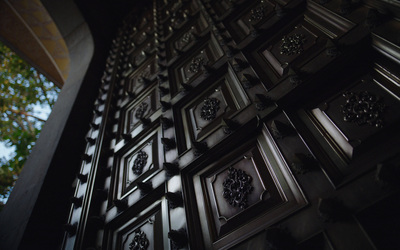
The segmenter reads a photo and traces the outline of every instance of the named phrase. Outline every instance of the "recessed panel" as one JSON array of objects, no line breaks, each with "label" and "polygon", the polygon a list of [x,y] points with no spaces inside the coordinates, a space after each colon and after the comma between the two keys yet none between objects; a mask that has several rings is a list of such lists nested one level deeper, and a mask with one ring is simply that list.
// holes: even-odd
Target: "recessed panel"
[{"label": "recessed panel", "polygon": [[123,220],[113,224],[109,231],[110,236],[107,243],[108,249],[124,249],[128,250],[135,249],[140,249],[155,250],[164,248],[164,239],[163,226],[165,223],[165,218],[163,218],[162,207],[160,203],[155,206],[153,205],[136,215],[135,217],[125,218]]},{"label": "recessed panel", "polygon": [[131,102],[130,104],[123,108],[122,113],[123,118],[122,121],[122,128],[120,131],[124,134],[130,134],[134,129],[143,124],[143,120],[148,120],[160,107],[159,92],[155,84],[152,89],[148,93],[148,94],[139,99],[134,102]]},{"label": "recessed panel", "polygon": [[391,131],[396,131],[399,122],[400,116],[397,111],[400,107],[400,99],[395,93],[390,91],[390,89],[397,89],[391,80],[394,75],[383,75],[374,70],[369,74],[365,75],[354,81],[349,83],[350,87],[346,88],[310,109],[305,111],[299,111],[298,113],[318,142],[314,150],[317,152],[323,148],[324,152],[336,165],[322,164],[331,179],[335,184],[346,176],[365,171],[367,166],[373,166],[372,162],[368,164],[359,162],[372,147],[376,156],[370,160],[375,161],[379,161],[379,155],[384,151],[388,152],[394,147],[390,147],[388,141],[392,139]]},{"label": "recessed panel", "polygon": [[277,73],[282,76],[284,72],[284,68],[286,67],[302,54],[313,46],[316,42],[318,36],[304,26],[302,25],[297,25],[288,33],[283,36],[280,41],[267,48],[261,52],[263,56]]},{"label": "recessed panel", "polygon": [[203,15],[199,14],[198,15],[195,20],[190,22],[182,28],[182,32],[178,33],[172,38],[167,41],[166,46],[168,48],[166,52],[168,60],[170,60],[174,57],[183,52],[188,50],[192,46],[194,45],[197,40],[209,26],[205,19]]},{"label": "recessed panel", "polygon": [[132,143],[126,144],[125,149],[121,149],[117,154],[116,172],[115,189],[115,195],[114,199],[120,199],[127,195],[132,190],[136,188],[137,182],[143,182],[150,179],[155,174],[159,171],[162,163],[162,156],[160,142],[160,129],[158,129],[149,134],[145,139],[138,143],[130,144]]},{"label": "recessed panel", "polygon": [[[181,152],[191,147],[191,142],[196,141],[201,141],[212,134],[216,130],[220,128],[223,118],[227,119],[231,119],[243,109],[250,104],[250,102],[240,84],[236,76],[231,68],[227,68],[226,73],[214,80],[213,84],[203,92],[198,94],[191,99],[186,99],[190,102],[178,105],[174,108],[178,109],[182,116],[182,126],[184,127],[185,145],[179,145]],[[179,133],[178,136],[182,136],[183,133]]]},{"label": "recessed panel", "polygon": [[133,40],[134,44],[137,45],[141,45],[147,40],[151,37],[153,36],[154,29],[154,25],[152,21],[150,21],[144,25],[147,25],[145,26],[140,26],[140,30],[135,36]]},{"label": "recessed panel", "polygon": [[187,56],[187,59],[177,64],[172,65],[170,70],[170,74],[174,80],[171,85],[172,89],[172,95],[174,95],[182,88],[182,84],[186,84],[190,85],[194,80],[204,73],[204,66],[210,67],[219,59],[223,56],[223,51],[220,47],[217,41],[212,34],[208,39],[206,37],[204,40],[200,41],[201,47],[195,49],[192,53]]},{"label": "recessed panel", "polygon": [[153,83],[151,79],[153,79],[157,71],[157,67],[155,58],[153,57],[152,57],[146,61],[141,67],[137,69],[126,78],[125,81],[124,90],[133,97],[139,96],[146,88],[150,87]]},{"label": "recessed panel", "polygon": [[231,145],[233,149],[206,166],[202,167],[193,177],[193,186],[196,198],[201,227],[206,240],[214,249],[224,246],[228,247],[280,220],[302,207],[307,203],[287,164],[267,127],[264,126],[261,133],[256,137],[249,140],[245,144]]},{"label": "recessed panel", "polygon": [[[394,98],[386,91],[378,85],[368,75],[358,81],[353,87],[343,91],[339,94],[320,105],[317,109],[321,111],[324,118],[317,117],[317,119],[327,132],[334,136],[335,130],[342,135],[344,139],[350,146],[354,150],[349,152],[345,151],[345,153],[349,158],[353,158],[353,155],[357,153],[357,147],[370,137],[399,119],[399,115],[392,111],[400,109],[400,102]],[[315,114],[319,111],[313,110],[312,113]],[[343,145],[338,141],[336,142],[340,145]]]},{"label": "recessed panel", "polygon": [[238,44],[243,40],[258,28],[264,23],[270,19],[274,13],[275,4],[269,1],[255,1],[253,4],[249,5],[244,9],[240,9],[240,12],[235,15],[231,15],[233,19],[229,18],[225,22],[233,37]]},{"label": "recessed panel", "polygon": [[165,19],[161,19],[161,23],[163,23],[163,29],[164,39],[168,39],[172,34],[173,36],[174,31],[179,29],[187,23],[190,17],[194,15],[199,9],[198,4],[194,1],[190,1],[184,2],[180,1],[176,1],[168,7],[165,11]]},{"label": "recessed panel", "polygon": [[121,236],[122,244],[121,249],[155,249],[154,246],[154,239],[155,233],[154,235],[155,227],[154,229],[155,219],[156,221],[155,215],[154,215],[149,218],[142,224],[137,227],[133,230]]},{"label": "recessed panel", "polygon": [[333,42],[331,45],[329,39],[321,30],[304,20],[299,19],[296,23],[286,27],[278,33],[274,34],[269,41],[261,45],[253,52],[251,52],[252,56],[249,60],[253,60],[255,70],[265,82],[267,88],[270,89],[281,83],[288,86],[282,87],[282,92],[287,92],[291,90],[295,84],[299,83],[288,79],[292,76],[300,75],[301,72],[305,75],[301,79],[305,81],[305,77],[313,74],[335,59],[335,55],[331,55],[329,49],[336,51]]},{"label": "recessed panel", "polygon": [[280,196],[280,191],[275,185],[273,180],[269,174],[264,172],[265,166],[262,156],[257,147],[253,147],[247,151],[241,153],[239,157],[230,163],[223,166],[215,172],[209,175],[204,177],[204,181],[207,187],[208,195],[214,216],[214,221],[218,235],[223,235],[226,231],[225,225],[231,221],[235,222],[235,218],[239,219],[239,215],[247,209],[250,209],[262,203],[265,210],[270,209],[284,202],[284,198]]},{"label": "recessed panel", "polygon": [[130,56],[130,61],[133,66],[137,67],[141,65],[149,56],[155,52],[155,46],[154,39],[145,44],[140,48],[136,48],[129,56]]}]

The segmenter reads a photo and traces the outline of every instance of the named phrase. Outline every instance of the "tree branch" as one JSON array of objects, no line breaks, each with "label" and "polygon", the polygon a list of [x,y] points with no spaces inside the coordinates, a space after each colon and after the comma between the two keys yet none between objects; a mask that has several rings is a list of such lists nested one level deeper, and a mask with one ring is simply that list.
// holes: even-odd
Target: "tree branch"
[{"label": "tree branch", "polygon": [[45,120],[40,118],[34,115],[28,113],[24,111],[16,110],[15,110],[11,108],[9,110],[13,113],[15,114],[27,116],[28,118],[28,116],[38,120],[38,121],[45,122],[47,121]]},{"label": "tree branch", "polygon": [[28,125],[28,126],[30,133],[34,133],[35,132],[33,124],[29,121],[28,116],[25,116],[25,119],[24,119]]},{"label": "tree branch", "polygon": [[[10,119],[18,124],[21,129],[22,127],[25,131],[27,129],[25,127],[21,120],[13,118],[10,118]],[[19,118],[21,117],[16,117]]]},{"label": "tree branch", "polygon": [[38,72],[36,70],[36,79],[38,80],[37,84],[38,83],[37,85],[39,86],[43,93],[43,95],[49,106],[51,107],[54,105],[52,105],[53,103],[49,100],[47,96],[47,92],[44,88],[43,85],[44,85],[41,79],[40,80],[40,76]]}]

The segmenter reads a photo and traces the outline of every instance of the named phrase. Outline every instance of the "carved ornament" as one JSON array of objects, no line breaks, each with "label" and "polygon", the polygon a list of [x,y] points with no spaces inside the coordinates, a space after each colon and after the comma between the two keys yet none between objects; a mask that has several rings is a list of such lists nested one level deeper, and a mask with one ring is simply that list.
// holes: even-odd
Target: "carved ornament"
[{"label": "carved ornament", "polygon": [[293,34],[288,36],[284,36],[282,39],[282,43],[280,47],[280,54],[286,55],[288,56],[301,53],[304,51],[303,46],[306,41],[305,36],[302,34]]},{"label": "carved ornament", "polygon": [[[205,61],[202,55],[199,56],[194,58],[193,58],[189,66],[188,71],[191,73],[195,73],[199,72],[201,67],[205,64]],[[203,54],[203,51],[199,52],[202,54]]]},{"label": "carved ornament", "polygon": [[184,34],[181,39],[182,42],[185,43],[189,43],[191,41],[193,34],[192,35],[192,30],[189,31],[185,33]]},{"label": "carved ornament", "polygon": [[230,205],[243,209],[247,207],[247,195],[251,193],[254,187],[251,185],[252,179],[251,175],[246,174],[246,172],[240,169],[236,169],[231,166],[228,170],[228,174],[227,178],[223,181],[223,197],[227,200]]},{"label": "carved ornament", "polygon": [[200,117],[205,120],[209,121],[215,119],[217,113],[220,108],[220,100],[219,100],[215,98],[207,98],[203,101],[203,105],[201,108]]},{"label": "carved ornament", "polygon": [[181,50],[190,43],[193,39],[193,26],[192,29],[191,29],[182,35],[181,39],[178,41],[177,45],[177,49]]},{"label": "carved ornament", "polygon": [[135,115],[136,118],[139,119],[143,118],[145,113],[146,112],[148,108],[148,104],[145,102],[144,102],[140,104],[136,110]]},{"label": "carved ornament", "polygon": [[357,92],[347,92],[343,93],[343,97],[346,99],[346,103],[341,106],[342,112],[344,116],[343,119],[347,122],[351,122],[355,123],[360,126],[366,124],[379,128],[383,127],[384,121],[383,123],[382,114],[385,108],[385,106],[381,97],[378,97],[372,94],[367,91]]},{"label": "carved ornament", "polygon": [[261,20],[265,17],[264,10],[265,10],[264,1],[261,1],[261,4],[252,9],[251,10],[251,14],[249,18],[249,22],[257,22]]},{"label": "carved ornament", "polygon": [[137,229],[131,242],[129,245],[129,249],[132,250],[143,250],[147,249],[149,245],[149,241],[145,233],[139,229]]},{"label": "carved ornament", "polygon": [[138,175],[142,174],[143,169],[147,163],[148,156],[147,153],[141,150],[142,151],[139,151],[132,167],[132,170],[134,174]]},{"label": "carved ornament", "polygon": [[141,52],[135,57],[134,62],[135,60],[135,65],[138,65],[142,63],[146,58],[146,53],[143,51]]}]

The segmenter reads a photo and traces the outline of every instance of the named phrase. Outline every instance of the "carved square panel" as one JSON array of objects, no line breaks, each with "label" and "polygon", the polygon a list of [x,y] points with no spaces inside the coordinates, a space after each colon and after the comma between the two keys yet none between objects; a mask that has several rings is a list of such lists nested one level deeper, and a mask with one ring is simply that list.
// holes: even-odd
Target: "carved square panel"
[{"label": "carved square panel", "polygon": [[[294,71],[304,71],[304,73],[313,74],[319,69],[331,62],[335,57],[329,55],[326,51],[328,46],[335,47],[332,45],[327,46],[329,39],[321,30],[304,20],[300,20],[294,25],[288,26],[265,43],[261,45],[254,51],[249,59],[255,64],[254,68],[264,81],[268,89],[271,89],[278,84],[283,82],[291,76],[298,74]],[[284,88],[292,90],[293,84],[292,84]]]},{"label": "carved square panel", "polygon": [[164,29],[163,33],[165,38],[167,38],[173,34],[174,30],[178,30],[187,23],[190,17],[194,15],[198,12],[199,8],[196,1],[188,1],[184,2],[180,1],[176,1],[168,7],[166,8],[165,13],[165,18],[160,20],[163,25],[163,29]]},{"label": "carved square panel", "polygon": [[163,160],[162,148],[160,143],[161,133],[160,126],[139,142],[129,143],[117,152],[115,156],[115,168],[114,193],[114,199],[122,199],[132,191],[137,188],[137,182],[144,182],[150,180],[153,175],[160,171]]},{"label": "carved square panel", "polygon": [[[338,183],[347,175],[359,173],[366,170],[365,167],[370,167],[374,166],[372,161],[365,163],[358,162],[366,152],[370,152],[374,148],[374,157],[373,161],[379,161],[379,158],[394,149],[389,142],[393,138],[390,131],[396,131],[400,120],[400,114],[395,111],[400,109],[400,99],[395,93],[390,91],[394,86],[391,77],[396,77],[392,74],[388,75],[383,74],[378,70],[374,70],[369,74],[365,75],[356,80],[348,83],[349,87],[330,97],[306,111],[299,111],[298,113],[319,144],[314,150],[318,152],[321,148],[335,164],[322,164],[333,183]],[[381,67],[377,64],[377,68]]]},{"label": "carved square panel", "polygon": [[169,67],[169,73],[173,78],[171,87],[173,96],[182,88],[182,83],[186,84],[190,84],[203,73],[202,65],[211,66],[223,56],[224,54],[222,49],[219,45],[216,39],[213,35],[209,35],[202,40],[198,43],[202,45],[188,55],[187,60],[183,60],[177,63],[179,64],[174,64]]},{"label": "carved square panel", "polygon": [[[203,167],[199,167],[197,172],[193,174],[191,183],[193,190],[198,207],[197,211],[205,241],[206,247],[217,249],[222,246],[229,247],[246,238],[275,223],[304,206],[307,202],[299,186],[291,173],[287,164],[267,127],[264,125],[260,134],[255,138],[248,140],[245,144],[233,145],[228,153]],[[185,170],[182,175],[186,175]]]},{"label": "carved square panel", "polygon": [[139,48],[136,48],[131,54],[130,52],[129,59],[130,63],[134,66],[137,67],[139,66],[155,52],[155,44],[154,39],[150,40],[150,41]]},{"label": "carved square panel", "polygon": [[109,234],[107,245],[107,249],[148,249],[146,250],[155,249],[165,249],[166,243],[165,234],[163,231],[163,226],[167,224],[163,214],[163,203],[158,202],[138,213],[135,217],[124,218],[116,223],[112,224],[111,228],[107,228],[105,232]]},{"label": "carved square panel", "polygon": [[138,45],[140,45],[145,42],[148,37],[148,34],[144,31],[142,32],[141,32],[137,35],[136,36],[134,39],[134,43]]},{"label": "carved square panel", "polygon": [[[239,43],[270,19],[275,12],[274,11],[275,3],[268,1],[255,1],[254,3],[249,5],[244,9],[239,9],[240,12],[235,12],[237,13],[231,15],[231,18],[227,18],[224,22],[232,35],[236,43]],[[278,20],[276,18],[275,22]]]},{"label": "carved square panel", "polygon": [[273,44],[262,51],[262,54],[272,67],[275,71],[277,73],[282,76],[284,72],[284,67],[288,66],[292,62],[302,54],[316,44],[318,36],[309,29],[303,25],[295,26],[293,30],[283,36],[279,42]]},{"label": "carved square panel", "polygon": [[[154,30],[154,23],[151,21],[147,21],[149,22],[145,24],[145,26],[139,28],[139,30],[135,36],[133,40],[134,44],[137,46],[141,45],[147,40],[151,37],[153,36]],[[142,20],[145,21],[147,20]]]},{"label": "carved square panel", "polygon": [[[316,115],[320,109],[328,121],[333,124],[340,134],[343,134],[349,144],[355,146],[360,144],[379,131],[399,119],[400,115],[394,111],[400,109],[400,102],[384,89],[377,85],[369,76],[359,80],[355,86],[346,90],[319,106],[317,110],[310,111]],[[355,152],[347,152],[350,159]],[[319,121],[324,123],[324,120]]]},{"label": "carved square panel", "polygon": [[179,140],[186,142],[178,145],[179,152],[182,152],[190,148],[193,141],[199,142],[209,136],[215,131],[222,126],[222,118],[231,119],[251,103],[248,98],[234,72],[230,67],[225,67],[225,73],[208,82],[213,82],[207,89],[200,93],[195,93],[196,95],[192,98],[188,98],[174,106],[175,112],[179,112],[182,117],[182,124],[178,124],[177,129],[185,132],[181,133],[177,132],[178,137],[182,136],[186,137]]},{"label": "carved square panel", "polygon": [[199,14],[194,17],[193,21],[190,21],[183,29],[182,27],[182,32],[176,34],[173,38],[169,39],[166,43],[167,51],[166,49],[167,59],[169,60],[178,55],[178,52],[183,52],[188,50],[195,43],[198,38],[197,37],[202,35],[204,31],[209,27],[208,23],[202,14]]},{"label": "carved square panel", "polygon": [[143,124],[143,120],[150,120],[150,117],[154,115],[156,111],[160,109],[161,105],[160,104],[160,96],[159,91],[156,84],[153,84],[152,88],[148,91],[146,95],[142,96],[142,98],[138,99],[130,103],[122,108],[122,119],[120,119],[120,128],[119,130],[122,135],[126,134],[130,134],[139,126]]},{"label": "carved square panel", "polygon": [[218,235],[222,235],[226,233],[226,227],[224,227],[230,220],[236,217],[244,210],[253,206],[257,206],[260,203],[264,203],[264,209],[268,210],[284,202],[270,175],[266,173],[261,173],[265,165],[263,161],[262,156],[255,144],[254,146],[245,152],[242,152],[239,157],[212,174],[203,177],[211,203],[211,207],[214,215],[214,221]]},{"label": "carved square panel", "polygon": [[149,87],[152,85],[152,80],[155,79],[155,74],[157,73],[157,69],[158,67],[156,63],[156,60],[154,56],[153,56],[147,60],[143,65],[135,70],[131,73],[130,73],[126,79],[124,79],[124,89],[126,92],[134,97],[139,96]]}]

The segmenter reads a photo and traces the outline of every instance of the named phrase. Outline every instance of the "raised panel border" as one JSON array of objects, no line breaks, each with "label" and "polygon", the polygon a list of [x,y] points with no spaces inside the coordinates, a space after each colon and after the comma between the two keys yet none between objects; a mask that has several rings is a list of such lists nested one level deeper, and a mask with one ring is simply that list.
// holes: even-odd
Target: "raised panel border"
[{"label": "raised panel border", "polygon": [[[246,223],[234,226],[220,238],[216,235],[215,230],[211,232],[213,225],[210,204],[202,179],[203,174],[215,165],[215,161],[219,159],[229,162],[229,159],[221,158],[222,152],[218,153],[218,158],[208,159],[199,166],[192,166],[184,168],[181,173],[183,181],[183,189],[185,196],[189,203],[198,206],[198,210],[186,210],[187,215],[192,218],[189,223],[193,224],[192,231],[202,232],[203,240],[206,247],[215,249],[224,248],[228,248],[236,244],[284,218],[288,215],[300,209],[308,204],[308,202],[293,176],[289,167],[286,161],[283,157],[270,132],[266,125],[262,122],[261,131],[256,134],[251,143],[256,143],[257,147],[263,151],[263,158],[269,165],[268,170],[273,176],[275,183],[280,186],[281,194],[285,197],[286,201],[281,205],[266,211],[259,210],[257,214],[247,218]],[[233,154],[249,146],[249,144],[239,145],[237,141],[230,149]],[[248,139],[251,134],[241,135]],[[238,147],[234,148],[235,144]]]}]

